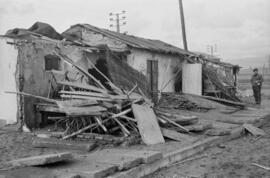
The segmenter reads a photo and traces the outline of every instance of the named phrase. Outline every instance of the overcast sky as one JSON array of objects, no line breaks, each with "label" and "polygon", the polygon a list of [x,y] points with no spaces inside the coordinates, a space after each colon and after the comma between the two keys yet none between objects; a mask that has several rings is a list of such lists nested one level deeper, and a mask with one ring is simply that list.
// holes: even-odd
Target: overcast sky
[{"label": "overcast sky", "polygon": [[[58,32],[62,32],[72,25],[79,23],[88,23],[100,27],[109,28],[109,12],[120,12],[126,9],[127,25],[122,27],[122,31],[126,31],[130,34],[148,38],[159,39],[177,46],[183,48],[182,41],[179,11],[178,0],[0,0],[0,34],[4,34],[9,29],[17,27],[22,28],[29,28],[34,22],[39,21],[51,24]],[[233,59],[257,57],[266,58],[270,53],[270,0],[183,0],[185,14],[188,45],[189,49],[195,51],[207,52],[207,45],[217,44],[217,55],[230,62],[234,62]]]}]

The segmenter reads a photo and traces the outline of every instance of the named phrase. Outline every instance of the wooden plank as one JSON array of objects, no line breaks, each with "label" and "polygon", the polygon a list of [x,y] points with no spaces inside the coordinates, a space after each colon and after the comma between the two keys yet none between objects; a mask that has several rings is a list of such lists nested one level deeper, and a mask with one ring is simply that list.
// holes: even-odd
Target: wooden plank
[{"label": "wooden plank", "polygon": [[166,117],[160,116],[160,117],[169,123],[177,127],[183,132],[188,133],[189,131],[189,130],[177,123],[171,120]]},{"label": "wooden plank", "polygon": [[177,141],[183,142],[184,141],[190,141],[194,140],[194,138],[188,135],[183,134],[173,130],[164,128],[161,128],[162,133],[164,137]]},{"label": "wooden plank", "polygon": [[98,117],[94,117],[99,126],[105,131],[103,132],[107,132],[107,128],[103,125],[101,119]]},{"label": "wooden plank", "polygon": [[212,128],[214,129],[210,129],[205,132],[205,135],[214,136],[221,136],[230,135],[231,133],[231,129],[218,129]]},{"label": "wooden plank", "polygon": [[58,82],[58,84],[65,85],[65,86],[69,86],[83,89],[90,90],[102,93],[106,93],[105,94],[109,92],[105,91],[107,90],[101,89],[92,85],[83,84],[83,83],[67,82],[61,81],[63,82]]},{"label": "wooden plank", "polygon": [[243,126],[247,131],[251,133],[255,136],[262,136],[267,134],[261,129],[252,125],[253,124],[243,124]]},{"label": "wooden plank", "polygon": [[91,92],[87,91],[89,92],[83,91],[61,91],[58,93],[63,94],[77,95],[86,96],[100,97],[103,98],[109,98],[109,95],[102,93]]},{"label": "wooden plank", "polygon": [[96,97],[101,99],[101,101],[104,97],[106,99],[117,100],[126,100],[131,99],[129,100],[134,100],[142,98],[140,95],[131,94],[130,96],[124,95],[112,95],[101,93],[90,92],[80,91],[62,91],[58,92],[61,94],[65,94],[75,96],[83,96]]},{"label": "wooden plank", "polygon": [[6,91],[5,93],[13,94],[17,94],[31,97],[38,99],[40,99],[48,102],[55,103],[58,101],[56,100],[47,98],[39,96],[33,95],[28,93],[22,92],[18,92]]},{"label": "wooden plank", "polygon": [[51,154],[36,156],[35,156],[24,158],[19,159],[11,161],[10,163],[14,166],[18,167],[21,166],[29,166],[44,165],[58,162],[65,161],[73,159],[73,155],[71,153],[67,152],[63,153]]},{"label": "wooden plank", "polygon": [[259,167],[268,171],[270,171],[270,167],[269,167],[255,163],[252,163],[252,165]]},{"label": "wooden plank", "polygon": [[156,111],[158,115],[162,115],[175,122],[181,125],[187,125],[194,124],[198,123],[199,120],[197,116],[185,116],[177,114],[171,114],[163,112],[156,110]]},{"label": "wooden plank", "polygon": [[100,115],[100,112],[107,111],[107,109],[103,107],[99,106],[90,106],[88,107],[68,107],[64,109],[65,113],[70,116],[82,116],[87,115],[85,116],[90,115]]},{"label": "wooden plank", "polygon": [[65,140],[54,139],[50,138],[51,139],[42,139],[34,140],[32,143],[33,146],[37,148],[49,148],[64,149],[79,150],[83,151],[87,151],[87,152],[92,150],[97,147],[96,142],[90,142],[88,141],[87,143],[75,141],[67,140],[69,141]]},{"label": "wooden plank", "polygon": [[59,113],[63,113],[69,116],[75,116],[92,115],[101,115],[101,113],[99,112],[107,111],[107,109],[103,107],[99,106],[80,107],[68,107],[60,108],[55,106],[49,105],[38,105],[37,108],[39,111],[50,112]]},{"label": "wooden plank", "polygon": [[59,96],[63,97],[61,98],[74,99],[80,99],[89,100],[93,100],[98,101],[96,100],[101,101],[113,101],[112,99],[106,98],[97,97],[87,96],[70,95],[63,94]]},{"label": "wooden plank", "polygon": [[57,101],[58,106],[59,104],[63,106],[70,107],[78,107],[85,106],[96,105],[99,103],[95,100],[83,100],[77,99],[73,99],[71,100]]},{"label": "wooden plank", "polygon": [[125,137],[118,137],[111,135],[102,134],[92,133],[83,133],[79,135],[77,135],[77,137],[87,139],[100,140],[108,142],[112,142],[121,143],[125,141]]},{"label": "wooden plank", "polygon": [[135,118],[137,121],[140,134],[144,143],[148,145],[156,144],[165,142],[163,137],[159,126],[157,120],[156,116],[152,108],[150,108],[150,105],[146,104],[144,105],[132,104],[132,108]]}]

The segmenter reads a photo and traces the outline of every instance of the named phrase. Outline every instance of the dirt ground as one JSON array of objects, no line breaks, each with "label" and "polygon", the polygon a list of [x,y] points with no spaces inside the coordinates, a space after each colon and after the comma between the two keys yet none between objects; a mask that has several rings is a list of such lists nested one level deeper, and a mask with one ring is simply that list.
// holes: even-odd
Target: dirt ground
[{"label": "dirt ground", "polygon": [[4,129],[4,130],[0,129],[0,170],[9,168],[10,166],[8,162],[14,159],[25,157],[34,156],[40,155],[48,153],[55,153],[58,151],[56,150],[46,149],[40,148],[40,149],[32,147],[32,142],[34,138],[31,134],[18,132],[19,131],[14,131],[15,129],[8,130]]},{"label": "dirt ground", "polygon": [[[270,119],[269,122],[261,128],[267,133],[266,136],[261,137],[257,137],[247,134],[245,136],[235,140],[233,140],[209,149],[201,154],[197,155],[192,158],[169,166],[154,173],[144,178],[270,178],[270,171],[255,166],[251,163],[257,163],[265,166],[270,167]],[[264,105],[260,107],[269,108],[270,101],[264,101]]]},{"label": "dirt ground", "polygon": [[[266,178],[270,178],[270,171],[252,165],[252,163],[256,163],[270,167],[270,121],[262,128],[268,135],[259,139],[251,135],[246,135],[246,136],[223,144],[212,148],[185,161],[174,165],[170,165],[166,168],[160,170],[144,178],[192,178],[236,178],[243,177],[258,178],[262,177]],[[15,132],[16,129],[3,129],[0,126],[0,171],[10,167],[8,161],[18,158],[58,152],[57,150],[41,149],[33,148],[31,143],[35,137],[28,133]],[[270,108],[270,100],[264,100],[263,108]]]}]

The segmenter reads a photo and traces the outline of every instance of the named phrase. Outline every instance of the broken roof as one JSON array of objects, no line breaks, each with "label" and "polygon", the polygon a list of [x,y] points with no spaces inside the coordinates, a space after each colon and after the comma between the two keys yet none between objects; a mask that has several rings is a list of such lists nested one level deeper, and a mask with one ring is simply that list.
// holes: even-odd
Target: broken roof
[{"label": "broken roof", "polygon": [[152,51],[175,54],[186,55],[194,55],[193,53],[189,52],[177,47],[164,42],[159,40],[147,39],[139,37],[116,32],[105,29],[100,28],[87,24],[78,24],[71,26],[71,28],[78,27],[78,26],[88,30],[90,30],[103,35],[120,41],[130,46],[135,48],[144,49]]},{"label": "broken roof", "polygon": [[41,35],[44,36],[51,38],[51,39],[62,40],[63,38],[52,26],[46,23],[40,22],[36,22],[28,29],[17,28],[9,30],[6,32],[5,36],[13,38],[22,38],[30,35],[39,36]]}]

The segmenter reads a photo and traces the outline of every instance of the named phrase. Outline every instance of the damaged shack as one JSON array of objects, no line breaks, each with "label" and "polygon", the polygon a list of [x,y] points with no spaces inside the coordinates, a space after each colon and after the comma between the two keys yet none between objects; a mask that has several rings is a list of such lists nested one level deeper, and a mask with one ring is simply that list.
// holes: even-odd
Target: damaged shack
[{"label": "damaged shack", "polygon": [[[0,118],[7,121],[7,123],[14,123],[19,120],[31,128],[38,127],[45,121],[36,109],[39,99],[31,97],[24,97],[21,95],[7,95],[3,91],[15,91],[27,93],[32,95],[50,98],[61,98],[55,94],[72,82],[73,85],[79,84],[84,86],[92,83],[85,75],[81,75],[80,70],[86,71],[89,74],[99,79],[98,83],[109,90],[113,90],[112,86],[110,86],[104,81],[108,78],[124,90],[131,90],[136,84],[145,95],[148,95],[148,85],[146,77],[125,63],[122,58],[127,55],[123,52],[119,53],[115,53],[111,51],[105,46],[92,47],[74,42],[62,41],[52,38],[60,35],[55,31],[52,32],[56,35],[51,36],[52,31],[47,29],[53,29],[50,26],[42,23],[33,24],[42,29],[37,32],[36,27],[34,32],[30,30],[34,27],[27,30],[21,29],[9,30],[6,35],[2,36],[0,40],[1,46],[1,70],[3,75],[0,79],[2,84],[1,87],[1,101],[8,103],[1,108],[1,114]],[[106,77],[101,75],[93,68],[99,68]],[[64,97],[68,97],[68,93],[63,93]],[[96,90],[100,91],[99,89],[91,88],[91,91]],[[73,64],[80,67],[79,71]],[[66,60],[62,60],[65,56]]]},{"label": "damaged shack", "polygon": [[[13,29],[0,38],[1,68],[4,77],[0,78],[1,84],[1,101],[7,103],[1,110],[0,118],[10,123],[19,121],[31,128],[36,128],[46,124],[50,120],[66,120],[71,116],[77,117],[82,115],[101,116],[95,117],[95,122],[99,124],[106,134],[107,130],[100,121],[103,116],[107,117],[122,111],[130,111],[127,106],[131,106],[133,102],[151,99],[157,104],[160,93],[186,92],[199,95],[212,93],[216,97],[239,101],[235,95],[235,87],[233,81],[235,73],[231,71],[235,67],[221,62],[214,62],[200,55],[186,51],[161,41],[148,39],[122,34],[99,28],[86,24],[75,25],[60,35],[48,24],[38,22],[28,29]],[[83,119],[84,124],[77,125],[75,130],[80,130],[90,124]],[[115,120],[125,134],[130,133],[121,123]],[[4,91],[20,92],[20,95],[7,95]],[[218,75],[221,68],[227,75]],[[71,108],[69,107],[90,106],[87,108]],[[136,130],[135,126],[131,123],[131,131]],[[71,102],[67,110],[65,101]],[[43,104],[40,100],[55,104]],[[69,127],[65,127],[66,131],[72,132]],[[24,97],[25,93],[32,97]],[[125,120],[133,119],[125,116]],[[229,89],[224,89],[226,84]],[[81,100],[89,100],[89,103]],[[192,93],[195,87],[196,92]],[[120,129],[116,127],[111,129]]]}]

